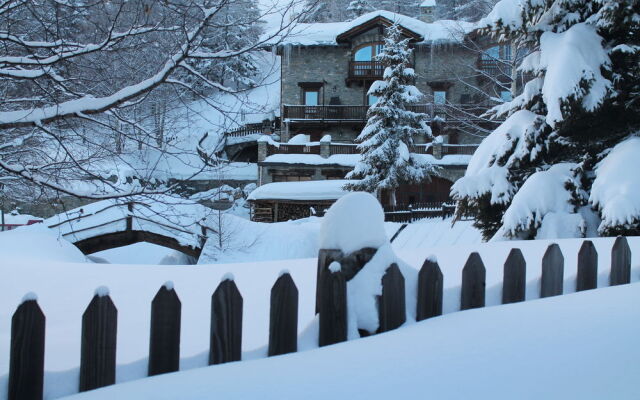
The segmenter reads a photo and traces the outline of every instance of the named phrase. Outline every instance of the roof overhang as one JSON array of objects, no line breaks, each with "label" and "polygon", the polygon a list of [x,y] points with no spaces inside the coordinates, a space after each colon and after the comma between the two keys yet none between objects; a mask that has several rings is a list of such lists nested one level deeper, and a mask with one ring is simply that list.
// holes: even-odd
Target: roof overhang
[{"label": "roof overhang", "polygon": [[[383,16],[379,15],[338,35],[336,38],[336,43],[345,43],[350,41],[353,37],[376,27],[389,27],[393,25],[393,21]],[[423,36],[399,24],[399,28],[403,36],[410,38],[414,42],[419,42],[424,40]]]}]

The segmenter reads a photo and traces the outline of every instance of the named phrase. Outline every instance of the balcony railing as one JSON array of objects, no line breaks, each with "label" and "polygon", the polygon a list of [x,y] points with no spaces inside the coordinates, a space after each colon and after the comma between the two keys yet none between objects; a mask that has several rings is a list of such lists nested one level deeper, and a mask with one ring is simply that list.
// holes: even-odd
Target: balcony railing
[{"label": "balcony railing", "polygon": [[[315,106],[297,105],[284,105],[283,110],[283,118],[288,120],[327,121],[365,121],[367,117],[368,105],[319,105]],[[468,121],[481,119],[480,115],[484,113],[488,107],[464,104],[437,104],[429,103],[427,104],[418,104],[409,106],[408,110],[418,113],[427,114],[431,119],[437,116],[445,120],[461,120]]]},{"label": "balcony railing", "polygon": [[365,79],[363,80],[371,79],[375,80],[382,79],[385,68],[380,62],[374,61],[349,61],[349,78],[352,79]]}]

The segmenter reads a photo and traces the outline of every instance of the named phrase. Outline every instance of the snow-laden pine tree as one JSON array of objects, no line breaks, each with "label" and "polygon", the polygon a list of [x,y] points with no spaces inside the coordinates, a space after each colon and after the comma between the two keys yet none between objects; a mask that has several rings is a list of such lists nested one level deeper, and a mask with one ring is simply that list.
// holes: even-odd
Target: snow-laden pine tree
[{"label": "snow-laden pine tree", "polygon": [[395,191],[400,184],[427,182],[437,169],[422,156],[411,152],[416,136],[431,137],[431,131],[426,121],[426,115],[410,111],[407,106],[420,100],[422,95],[418,89],[411,84],[414,78],[414,70],[409,67],[410,54],[409,39],[403,39],[398,25],[391,25],[386,32],[383,51],[377,56],[377,61],[381,62],[385,68],[383,80],[374,82],[367,93],[377,98],[377,102],[368,109],[366,125],[356,140],[362,157],[353,170],[347,175],[347,179],[354,180],[345,186],[349,190],[375,192],[380,198],[381,190],[389,190],[391,203],[395,205]]},{"label": "snow-laden pine tree", "polygon": [[458,212],[476,212],[476,226],[483,230],[485,238],[531,238],[580,236],[597,231],[600,235],[640,234],[640,156],[640,61],[640,2],[633,0],[502,0],[480,24],[498,38],[511,40],[532,51],[521,63],[520,70],[530,77],[522,93],[512,101],[496,107],[492,112],[507,119],[484,140],[470,162],[465,176],[453,185],[452,194],[459,202]]},{"label": "snow-laden pine tree", "polygon": [[350,17],[354,19],[368,12],[373,11],[373,8],[370,3],[366,0],[353,0],[348,4],[347,10],[350,15]]}]

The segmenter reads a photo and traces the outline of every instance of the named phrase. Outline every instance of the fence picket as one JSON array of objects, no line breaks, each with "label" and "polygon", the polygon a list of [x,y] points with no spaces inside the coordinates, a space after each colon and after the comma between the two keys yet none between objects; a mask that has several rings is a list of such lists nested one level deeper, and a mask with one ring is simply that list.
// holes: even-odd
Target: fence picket
[{"label": "fence picket", "polygon": [[318,255],[317,265],[316,294],[316,299],[315,312],[318,313],[320,312],[320,308],[322,292],[321,289],[321,283],[323,280],[324,273],[332,262],[336,261],[341,262],[343,255],[342,251],[337,249],[320,249]]},{"label": "fence picket", "polygon": [[163,285],[157,293],[152,302],[150,328],[150,343],[148,367],[148,375],[151,376],[165,373],[174,372],[179,370],[180,349],[180,341],[181,303],[175,290],[171,286]]},{"label": "fence picket", "polygon": [[11,328],[10,359],[8,390],[8,400],[41,400],[43,396],[44,364],[45,338],[45,317],[36,300],[24,300],[13,314]]},{"label": "fence picket", "polygon": [[513,248],[510,252],[504,265],[503,278],[502,304],[520,302],[525,300],[526,282],[526,262],[520,249]]},{"label": "fence picket", "polygon": [[319,346],[324,346],[342,342],[347,340],[347,301],[346,280],[343,273],[339,270],[335,271],[329,271],[323,275],[322,283],[322,301],[319,312]]},{"label": "fence picket", "polygon": [[436,316],[442,315],[443,289],[443,275],[437,262],[429,259],[426,259],[419,273],[418,280],[418,293],[416,317],[417,321],[419,321]]},{"label": "fence picket", "polygon": [[598,254],[592,241],[585,240],[582,245],[578,253],[577,272],[576,291],[580,291],[594,289],[597,287]]},{"label": "fence picket", "polygon": [[235,283],[232,279],[224,279],[218,286],[212,296],[209,364],[219,364],[228,362],[241,360],[242,325],[243,303],[243,299]]},{"label": "fence picket", "polygon": [[397,328],[403,324],[406,320],[405,289],[405,280],[397,264],[393,263],[386,271],[382,279],[382,295],[378,297],[379,307],[379,327],[378,332],[386,332]]},{"label": "fence picket", "polygon": [[79,391],[82,392],[110,385],[115,383],[116,357],[117,317],[117,310],[109,295],[103,292],[95,295],[83,315],[82,320],[81,356]]},{"label": "fence picket", "polygon": [[469,257],[463,269],[462,278],[461,301],[461,310],[484,307],[485,303],[486,270],[480,256],[477,252],[473,252]]},{"label": "fence picket", "polygon": [[273,286],[271,292],[270,317],[269,340],[268,355],[271,356],[297,352],[298,299],[298,290],[290,274],[285,272],[277,280]]},{"label": "fence picket", "polygon": [[612,248],[611,257],[610,285],[612,286],[630,283],[631,253],[626,237],[618,236],[616,239]]},{"label": "fence picket", "polygon": [[562,253],[558,244],[552,243],[547,249],[543,257],[542,262],[541,290],[540,295],[541,298],[559,295],[563,294],[564,262],[564,258]]}]

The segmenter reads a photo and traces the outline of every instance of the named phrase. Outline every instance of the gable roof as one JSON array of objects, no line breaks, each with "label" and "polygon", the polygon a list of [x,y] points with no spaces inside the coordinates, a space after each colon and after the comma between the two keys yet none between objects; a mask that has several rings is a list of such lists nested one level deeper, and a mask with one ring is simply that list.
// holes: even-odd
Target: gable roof
[{"label": "gable roof", "polygon": [[[413,37],[417,43],[444,43],[461,42],[465,35],[473,31],[476,27],[474,23],[460,21],[444,20],[427,23],[417,19],[400,14],[382,10],[378,10],[363,15],[349,22],[318,23],[299,23],[285,36],[276,36],[265,44],[278,45],[321,46],[337,46],[341,40],[345,40],[349,37],[379,24],[389,25],[396,22],[408,37]],[[273,37],[273,33],[266,34]]]},{"label": "gable roof", "polygon": [[[378,15],[358,25],[353,26],[352,28],[336,36],[336,42],[339,43],[348,41],[351,38],[369,30],[377,26],[381,26],[388,27],[393,25],[395,22],[382,15]],[[421,41],[425,38],[418,33],[400,24],[399,25],[400,31],[405,37],[409,37],[415,41]]]}]

